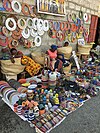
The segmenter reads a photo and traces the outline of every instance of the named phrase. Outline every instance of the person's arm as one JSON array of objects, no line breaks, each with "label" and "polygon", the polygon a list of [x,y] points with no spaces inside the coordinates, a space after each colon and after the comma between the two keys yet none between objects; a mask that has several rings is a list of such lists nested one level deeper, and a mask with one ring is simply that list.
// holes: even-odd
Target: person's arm
[{"label": "person's arm", "polygon": [[23,53],[20,51],[18,51],[16,56],[15,57],[15,58],[19,58],[23,57]]}]

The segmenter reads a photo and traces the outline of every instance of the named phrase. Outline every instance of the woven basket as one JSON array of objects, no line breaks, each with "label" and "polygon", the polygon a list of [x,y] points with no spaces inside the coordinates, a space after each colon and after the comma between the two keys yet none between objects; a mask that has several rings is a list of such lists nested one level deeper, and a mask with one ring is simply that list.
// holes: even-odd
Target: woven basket
[{"label": "woven basket", "polygon": [[59,55],[60,54],[64,54],[64,58],[67,59],[69,59],[71,55],[72,49],[72,47],[70,46],[66,46],[68,47],[61,47],[57,49]]},{"label": "woven basket", "polygon": [[41,53],[31,53],[32,58],[35,62],[39,64],[44,65],[45,60],[44,59],[44,55],[43,57]]},{"label": "woven basket", "polygon": [[13,76],[18,74],[24,71],[25,66],[21,64],[21,58],[16,58],[14,59],[15,61],[14,65],[11,61],[12,60],[1,60],[1,72],[6,75]]},{"label": "woven basket", "polygon": [[71,63],[69,66],[65,67],[63,67],[63,71],[66,75],[67,74],[70,72],[71,68]]},{"label": "woven basket", "polygon": [[85,46],[78,45],[78,52],[82,54],[89,54],[92,47],[92,45],[83,45]]}]

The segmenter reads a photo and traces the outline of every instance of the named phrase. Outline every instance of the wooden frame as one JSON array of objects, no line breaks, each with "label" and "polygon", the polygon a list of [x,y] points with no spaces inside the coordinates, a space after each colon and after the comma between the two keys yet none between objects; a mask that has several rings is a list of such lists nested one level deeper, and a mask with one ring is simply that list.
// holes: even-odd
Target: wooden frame
[{"label": "wooden frame", "polygon": [[[65,3],[61,4],[60,3],[59,0],[37,0],[37,7],[38,13],[41,13],[50,15],[61,16],[65,16]],[[52,5],[57,7],[53,8],[55,9],[55,13],[53,10],[49,10],[52,8],[50,6]],[[60,0],[60,1],[64,1],[65,0]],[[57,3],[57,1],[58,1],[58,2]],[[56,11],[56,9],[57,9],[57,10]]]}]

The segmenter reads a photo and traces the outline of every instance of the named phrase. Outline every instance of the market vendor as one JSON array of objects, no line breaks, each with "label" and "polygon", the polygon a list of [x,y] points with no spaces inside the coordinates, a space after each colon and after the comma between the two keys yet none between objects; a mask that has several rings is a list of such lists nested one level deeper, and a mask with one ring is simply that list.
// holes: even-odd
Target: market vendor
[{"label": "market vendor", "polygon": [[58,60],[57,50],[57,46],[53,44],[52,46],[51,44],[51,48],[49,50],[48,49],[46,53],[47,53],[50,59],[50,67],[48,67],[52,70],[62,71],[61,70],[63,65],[63,63],[59,58]]},{"label": "market vendor", "polygon": [[15,63],[14,58],[21,58],[23,55],[24,54],[20,51],[16,51],[18,50],[14,48],[10,49],[7,47],[3,48],[1,50],[1,55],[0,59],[3,60],[11,60],[12,63]]},{"label": "market vendor", "polygon": [[50,69],[53,70],[54,70],[55,65],[57,57],[57,46],[53,44],[52,46],[51,44],[51,48],[47,50],[46,55],[47,53],[50,59]]},{"label": "market vendor", "polygon": [[11,49],[10,50],[10,59],[12,63],[16,63],[15,62],[14,58],[20,58],[24,55],[23,54],[21,51],[17,51],[17,49],[13,48]]},{"label": "market vendor", "polygon": [[69,42],[67,41],[64,42],[64,47],[69,46]]}]

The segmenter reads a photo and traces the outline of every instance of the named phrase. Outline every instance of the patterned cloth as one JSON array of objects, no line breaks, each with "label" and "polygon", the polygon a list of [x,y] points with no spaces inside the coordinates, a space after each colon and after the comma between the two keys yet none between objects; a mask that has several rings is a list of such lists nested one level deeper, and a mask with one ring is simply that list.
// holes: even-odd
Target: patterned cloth
[{"label": "patterned cloth", "polygon": [[21,60],[21,63],[24,65],[26,65],[25,70],[32,76],[36,75],[39,71],[41,69],[41,65],[37,63],[34,62],[30,57],[24,56],[23,56]]}]

